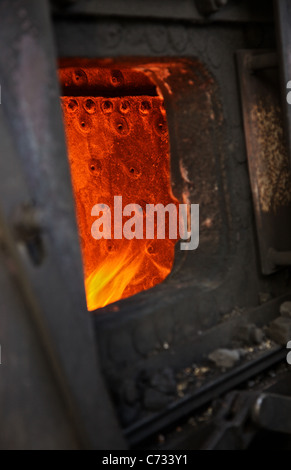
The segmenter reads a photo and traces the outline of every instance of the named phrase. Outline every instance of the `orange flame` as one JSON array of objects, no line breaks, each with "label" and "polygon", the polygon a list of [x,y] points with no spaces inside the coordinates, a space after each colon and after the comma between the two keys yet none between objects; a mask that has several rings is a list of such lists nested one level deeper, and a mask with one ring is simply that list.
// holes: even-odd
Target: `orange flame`
[{"label": "orange flame", "polygon": [[175,240],[167,238],[163,240],[126,240],[94,240],[91,234],[91,228],[95,218],[91,216],[92,207],[99,203],[107,204],[113,213],[113,195],[122,195],[124,206],[130,203],[140,204],[145,213],[145,205],[161,203],[165,206],[170,203],[178,204],[171,191],[168,132],[162,98],[145,96],[118,98],[84,97],[62,97],[62,103],[68,150],[82,252],[88,310],[93,311],[108,304],[150,288],[164,280],[171,271],[174,257]]},{"label": "orange flame", "polygon": [[85,280],[85,287],[87,295],[87,300],[88,310],[94,310],[96,306],[103,307],[122,298],[126,288],[132,281],[138,272],[142,263],[143,257],[136,258],[133,254],[129,254],[130,250],[129,248],[118,254],[112,257],[107,258],[103,264],[95,269]]}]

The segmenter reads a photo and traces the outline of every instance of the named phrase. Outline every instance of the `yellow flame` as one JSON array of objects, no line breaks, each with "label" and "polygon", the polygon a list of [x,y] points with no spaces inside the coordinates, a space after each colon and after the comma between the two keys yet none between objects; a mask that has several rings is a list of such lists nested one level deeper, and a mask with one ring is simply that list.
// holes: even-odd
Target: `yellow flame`
[{"label": "yellow flame", "polygon": [[144,256],[137,257],[137,255],[129,254],[129,249],[120,254],[109,255],[106,260],[101,266],[97,268],[86,278],[85,283],[88,310],[91,311],[103,307],[108,304],[116,301],[123,297],[123,293],[138,272],[143,261]]}]

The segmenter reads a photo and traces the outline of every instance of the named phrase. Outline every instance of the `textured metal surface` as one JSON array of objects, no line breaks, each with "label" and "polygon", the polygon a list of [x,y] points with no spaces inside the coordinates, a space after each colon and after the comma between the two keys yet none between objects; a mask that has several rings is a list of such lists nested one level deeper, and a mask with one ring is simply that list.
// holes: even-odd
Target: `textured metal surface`
[{"label": "textured metal surface", "polygon": [[253,197],[262,268],[263,274],[270,274],[276,270],[276,266],[269,255],[269,250],[288,251],[291,247],[291,223],[290,219],[291,201],[291,184],[288,155],[285,138],[283,122],[282,109],[280,102],[278,72],[274,65],[273,55],[270,56],[270,65],[265,61],[264,67],[259,69],[254,72],[250,65],[256,61],[256,56],[260,60],[260,52],[247,52],[241,51],[238,55],[239,71],[245,132],[249,171]]},{"label": "textured metal surface", "polygon": [[[0,73],[2,89],[1,122],[1,160],[0,183],[1,228],[7,250],[6,257],[31,318],[31,324],[36,330],[54,378],[54,383],[62,397],[64,410],[81,446],[92,448],[120,448],[124,445],[99,368],[92,325],[86,309],[80,252],[62,121],[50,19],[46,2],[29,1],[1,1],[0,8],[1,25],[0,37],[3,53],[0,59]],[[7,411],[0,422],[3,430],[8,425],[16,448],[22,441],[20,434],[24,426],[18,427],[18,420],[30,426],[29,420],[34,418],[34,400],[27,401],[25,392],[19,415],[15,416],[14,401],[18,398],[10,392],[14,389],[13,376],[8,374],[1,388],[1,409]],[[20,368],[21,362],[17,355],[21,352],[17,344],[11,343],[5,353],[8,362],[14,357]],[[36,372],[31,368],[26,368],[27,376],[23,381],[23,386],[31,381],[29,374]],[[13,328],[7,315],[5,324],[2,329]],[[34,248],[41,256],[35,259],[32,254]],[[28,449],[31,438],[25,441]],[[60,418],[55,415],[55,426]],[[37,431],[34,444],[38,445]],[[30,215],[27,219],[27,207]],[[0,372],[5,365],[3,361]]]},{"label": "textured metal surface", "polygon": [[[57,362],[52,365],[55,360],[55,353],[40,318],[39,310],[27,279],[27,275],[20,260],[14,237],[14,212],[17,203],[28,200],[28,192],[21,174],[16,152],[3,115],[2,108],[0,106],[0,139],[1,155],[8,155],[9,159],[0,158],[0,171],[1,177],[0,198],[0,286],[1,330],[0,334],[1,354],[0,377],[0,449],[75,449],[81,447],[80,437],[68,414],[68,409],[55,377]],[[19,249],[25,251],[25,244],[18,239]]]},{"label": "textured metal surface", "polygon": [[129,67],[122,68],[122,63],[118,66],[107,60],[103,61],[93,61],[89,59],[72,60],[68,59],[61,59],[58,73],[61,86],[61,92],[62,96],[112,97],[135,96],[145,95],[150,96],[157,96],[156,88],[154,84],[146,74],[140,70]]},{"label": "textured metal surface", "polygon": [[[174,239],[169,239],[165,232],[165,239],[158,239],[156,234],[152,240],[146,239],[146,221],[145,216],[148,204],[179,204],[172,194],[170,182],[169,138],[163,101],[160,97],[142,96],[128,96],[124,98],[104,98],[92,96],[88,97],[62,97],[62,103],[71,171],[77,211],[79,231],[81,237],[88,309],[92,311],[114,301],[131,296],[141,291],[146,290],[163,281],[172,269],[175,246],[178,236]],[[122,229],[128,218],[121,215],[120,223],[114,205],[116,196],[121,198],[121,210],[128,204],[138,204],[143,212],[141,232],[134,239],[128,240],[122,234]],[[92,215],[92,208],[97,204],[106,204],[110,211],[110,239],[95,240],[91,234],[91,226],[96,219]],[[121,232],[117,240],[113,233],[113,226],[118,226]],[[123,78],[123,73],[118,69],[113,76]],[[175,216],[169,219],[175,223]]]}]

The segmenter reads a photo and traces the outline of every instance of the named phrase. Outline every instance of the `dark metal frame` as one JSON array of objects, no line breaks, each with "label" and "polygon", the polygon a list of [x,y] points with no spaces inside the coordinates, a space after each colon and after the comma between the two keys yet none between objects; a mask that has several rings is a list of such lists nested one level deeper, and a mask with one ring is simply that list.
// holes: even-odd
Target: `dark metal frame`
[{"label": "dark metal frame", "polygon": [[[63,409],[67,410],[67,417],[78,438],[79,446],[86,448],[101,449],[124,448],[125,444],[103,381],[93,331],[93,322],[86,309],[80,252],[59,99],[60,93],[56,73],[56,62],[49,10],[46,2],[9,1],[0,4],[1,27],[0,42],[6,46],[0,60],[0,75],[2,88],[1,123],[0,197],[1,203],[1,232],[6,262],[13,265],[14,278],[23,297],[24,305],[29,310],[31,327],[37,331],[38,340],[47,359],[47,366],[52,371],[55,385],[63,400]],[[9,370],[5,366],[5,356],[0,370],[1,382],[0,390],[3,416],[1,426],[5,429],[15,412],[15,404],[9,397],[15,384],[9,382]],[[33,395],[39,392],[33,388],[31,399],[18,409],[18,421],[23,419],[29,435],[30,431],[29,420],[34,420]],[[4,331],[13,327],[15,316],[4,316],[7,323],[0,328]],[[7,344],[5,354],[13,355],[17,344]],[[21,445],[20,429],[14,436],[14,447]],[[14,68],[7,67],[7,53]],[[30,374],[37,374],[38,370],[31,367]],[[39,256],[35,257],[30,254],[40,251]],[[5,306],[9,310],[9,298]],[[19,45],[15,53],[15,44]],[[40,419],[39,425],[44,426]]]},{"label": "dark metal frame", "polygon": [[[205,121],[199,119],[200,108],[195,106],[196,94],[183,93],[184,82],[182,77],[174,91],[180,95],[174,104],[163,83],[157,83],[165,98],[171,143],[171,157],[174,177],[182,189],[183,180],[179,166],[180,155],[191,164],[189,187],[193,189],[192,202],[199,200],[194,192],[200,185],[210,197],[204,213],[217,198],[212,192],[205,189],[209,176],[219,175],[219,214],[223,216],[217,233],[220,243],[219,249],[211,251],[211,236],[205,250],[199,249],[194,255],[190,254],[182,269],[165,283],[130,299],[125,299],[98,312],[95,318],[96,332],[104,372],[123,424],[131,438],[135,441],[161,426],[171,406],[159,412],[152,413],[142,409],[146,419],[133,418],[130,424],[124,419],[125,415],[131,417],[136,412],[126,404],[123,394],[124,388],[129,382],[134,390],[142,372],[158,371],[166,365],[176,370],[191,363],[193,356],[201,358],[193,346],[203,340],[207,341],[201,331],[207,331],[213,325],[215,331],[220,320],[219,308],[222,303],[225,314],[235,295],[231,277],[235,279],[241,269],[247,271],[239,278],[242,285],[253,276],[255,286],[257,267],[255,250],[250,239],[243,253],[238,254],[233,237],[228,236],[238,230],[236,220],[243,219],[251,219],[252,208],[247,179],[243,157],[245,153],[236,80],[234,87],[224,87],[230,76],[234,76],[235,62],[226,64],[225,57],[219,48],[219,36],[217,27],[211,28],[212,21],[207,20],[209,35],[202,40],[204,28],[199,28],[199,35],[190,22],[176,24],[150,15],[146,18],[136,13],[135,18],[127,21],[123,15],[94,15],[84,11],[82,16],[77,16],[77,9],[82,7],[77,5],[70,10],[59,10],[55,18],[56,39],[60,57],[96,60],[111,58],[112,63],[127,61],[135,65],[142,65],[157,62],[183,59],[199,71],[205,68],[214,84],[211,100],[214,110],[212,125],[205,132]],[[252,228],[244,226],[242,230],[244,240],[249,236],[253,240]],[[194,129],[203,143],[196,147],[193,140]],[[230,158],[227,148],[227,141],[237,148]],[[239,134],[242,138],[237,145],[237,134],[232,134],[232,126],[239,128]],[[223,332],[217,336],[217,347],[224,342],[225,336]],[[189,112],[183,121],[183,112],[192,107],[198,114]],[[215,164],[210,170],[209,163],[214,153]],[[269,280],[273,286],[282,273]],[[244,288],[239,287],[243,297],[243,306],[246,299]],[[164,351],[163,344],[168,344],[169,348]],[[248,297],[248,306],[254,301]]]},{"label": "dark metal frame", "polygon": [[[289,216],[291,208],[290,193],[289,188],[291,181],[285,135],[282,130],[284,124],[280,111],[280,94],[277,90],[280,86],[279,73],[277,65],[278,61],[274,51],[249,51],[239,51],[237,55],[245,133],[247,156],[253,199],[261,261],[263,274],[270,274],[278,269],[279,265],[287,265],[290,258],[284,253],[291,249],[291,223]],[[267,129],[268,123],[260,118],[260,112],[269,117],[272,112],[272,136]],[[278,152],[280,148],[279,159],[273,149]],[[267,147],[271,145],[273,141],[270,152]],[[275,253],[281,253],[281,259]],[[270,175],[270,167],[273,173]]]}]

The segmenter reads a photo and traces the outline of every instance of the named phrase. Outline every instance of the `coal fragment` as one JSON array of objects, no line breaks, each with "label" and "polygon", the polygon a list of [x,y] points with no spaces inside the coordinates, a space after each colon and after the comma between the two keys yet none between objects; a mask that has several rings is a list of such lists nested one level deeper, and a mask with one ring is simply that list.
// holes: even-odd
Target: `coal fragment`
[{"label": "coal fragment", "polygon": [[209,359],[215,363],[218,367],[225,368],[230,368],[234,366],[236,362],[240,359],[240,352],[237,350],[233,350],[221,348],[215,350],[211,353],[208,356]]}]

